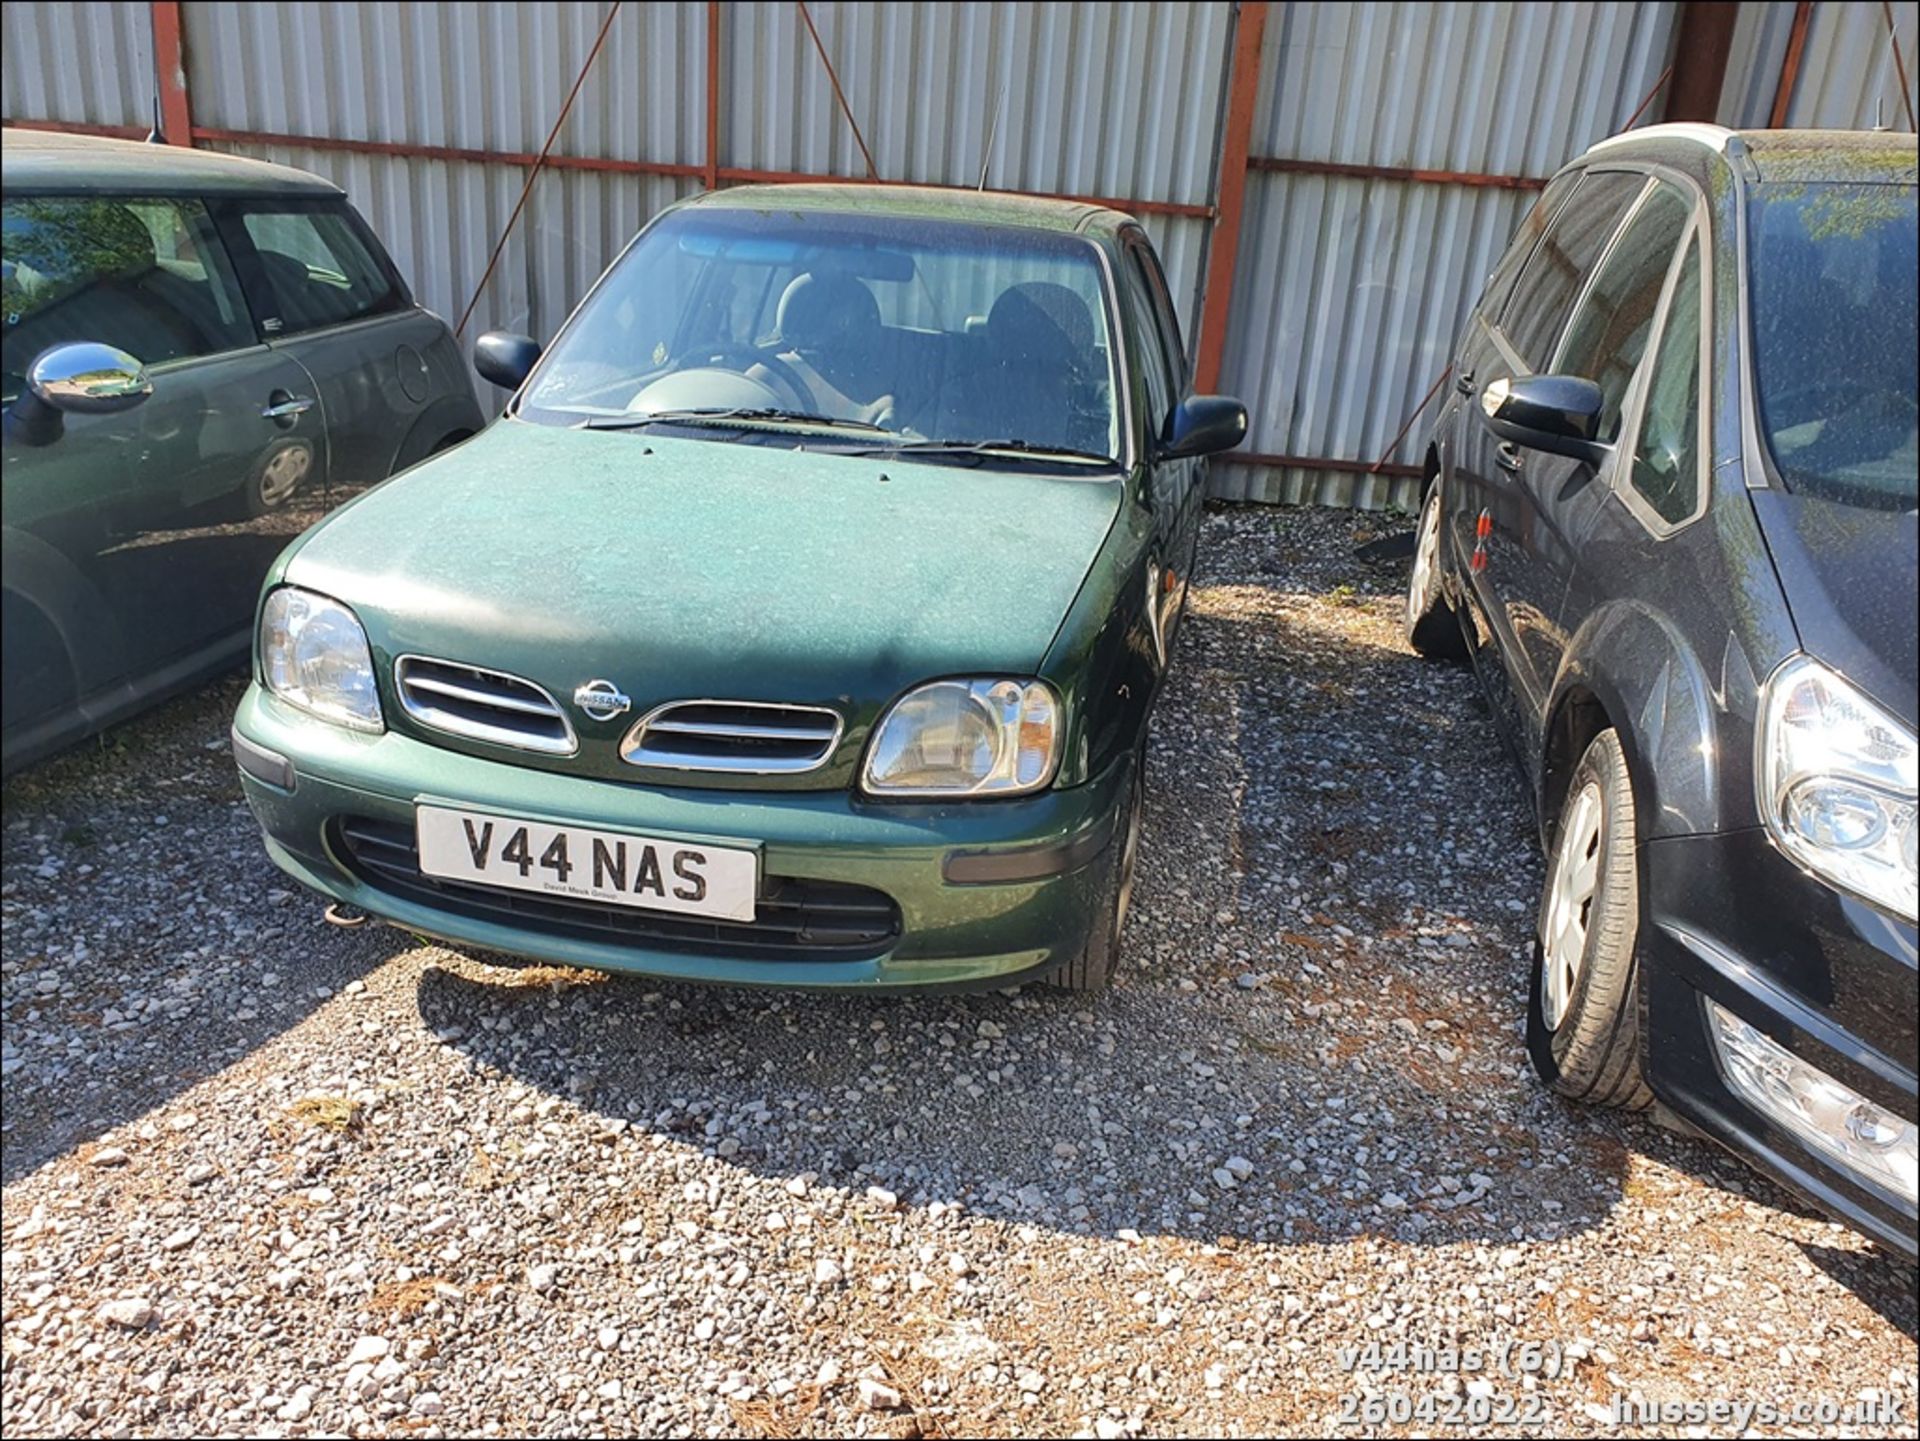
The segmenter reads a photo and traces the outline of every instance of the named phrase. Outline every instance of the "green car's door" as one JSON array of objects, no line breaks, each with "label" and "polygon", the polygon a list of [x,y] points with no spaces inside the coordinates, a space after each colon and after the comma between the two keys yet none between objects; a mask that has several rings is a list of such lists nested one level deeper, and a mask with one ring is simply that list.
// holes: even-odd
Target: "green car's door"
[{"label": "green car's door", "polygon": [[1156,453],[1156,442],[1165,435],[1169,417],[1188,389],[1187,370],[1177,325],[1159,266],[1143,233],[1129,229],[1123,246],[1119,282],[1131,344],[1132,363],[1138,372],[1137,403],[1144,403],[1142,437],[1147,475],[1146,498],[1153,517],[1155,544],[1148,580],[1159,662],[1164,668],[1184,603],[1196,556],[1203,495],[1203,461],[1195,458],[1165,458]]},{"label": "green car's door", "polygon": [[117,415],[67,415],[53,440],[35,445],[10,432],[4,445],[5,723],[10,739],[27,727],[87,729],[85,714],[112,712],[205,666],[222,647],[243,653],[259,581],[284,542],[319,515],[326,455],[310,383],[299,365],[261,345],[230,262],[204,204],[180,197],[8,195],[4,205],[5,330],[0,359],[5,403],[18,397],[33,359],[54,346],[89,340],[118,348],[145,364],[154,389],[145,402]]}]

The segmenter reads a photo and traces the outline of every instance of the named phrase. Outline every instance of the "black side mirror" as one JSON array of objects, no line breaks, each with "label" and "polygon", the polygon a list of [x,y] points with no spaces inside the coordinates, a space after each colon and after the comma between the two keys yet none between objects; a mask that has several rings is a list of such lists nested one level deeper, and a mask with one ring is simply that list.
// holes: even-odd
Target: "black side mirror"
[{"label": "black side mirror", "polygon": [[95,342],[75,342],[53,346],[36,357],[28,368],[22,393],[8,410],[5,427],[9,437],[30,445],[47,445],[62,435],[64,414],[102,415],[121,412],[140,404],[153,393],[153,385],[140,361],[116,348]]},{"label": "black side mirror", "polygon": [[1195,395],[1182,400],[1170,416],[1159,449],[1162,457],[1179,458],[1208,455],[1232,449],[1244,440],[1249,425],[1244,405],[1235,398],[1216,395]]},{"label": "black side mirror", "polygon": [[477,373],[490,383],[508,390],[517,390],[530,373],[541,354],[541,345],[529,337],[512,332],[490,331],[479,337],[474,345],[473,362]]},{"label": "black side mirror", "polygon": [[1485,386],[1479,401],[1489,427],[1498,435],[1516,445],[1574,458],[1596,466],[1608,455],[1610,447],[1598,438],[1604,400],[1600,387],[1590,379],[1568,375],[1534,375],[1496,380]]}]

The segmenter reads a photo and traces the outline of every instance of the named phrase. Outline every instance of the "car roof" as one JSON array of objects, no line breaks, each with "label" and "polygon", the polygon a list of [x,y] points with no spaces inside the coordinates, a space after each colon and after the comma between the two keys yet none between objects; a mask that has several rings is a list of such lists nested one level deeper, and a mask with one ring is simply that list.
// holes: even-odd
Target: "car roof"
[{"label": "car roof", "polygon": [[1083,201],[956,188],[878,183],[796,183],[747,185],[709,192],[685,202],[688,207],[734,209],[784,209],[957,222],[1073,233],[1112,234],[1133,218],[1120,211]]},{"label": "car roof", "polygon": [[1696,122],[1647,126],[1596,143],[1583,158],[1628,159],[1644,151],[1651,156],[1689,148],[1743,161],[1751,178],[1763,183],[1786,181],[1801,183],[1835,182],[1913,184],[1920,175],[1920,145],[1912,132],[1832,130],[1738,130]]},{"label": "car roof", "polygon": [[335,196],[341,193],[337,186],[312,174],[289,167],[202,149],[13,127],[0,128],[0,161],[6,187],[58,193],[237,194],[267,193]]}]

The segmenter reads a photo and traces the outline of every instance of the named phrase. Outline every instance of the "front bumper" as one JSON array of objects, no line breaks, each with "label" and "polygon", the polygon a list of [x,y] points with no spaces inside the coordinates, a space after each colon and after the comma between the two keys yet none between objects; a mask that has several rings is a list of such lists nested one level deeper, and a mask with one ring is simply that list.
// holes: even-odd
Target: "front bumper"
[{"label": "front bumper", "polygon": [[1800,1058],[1908,1123],[1916,1119],[1916,929],[1813,879],[1778,852],[1761,830],[1650,841],[1643,849],[1648,909],[1641,933],[1648,1081],[1663,1101],[1706,1133],[1835,1217],[1910,1259],[1916,1256],[1916,1203],[1850,1170],[1746,1102],[1730,1089],[1719,1065],[1703,997],[1716,1000]]},{"label": "front bumper", "polygon": [[[1086,785],[1009,800],[962,804],[874,805],[843,791],[758,792],[660,788],[538,771],[446,750],[397,733],[360,735],[292,709],[254,685],[234,717],[233,740],[245,792],[275,863],[313,890],[406,928],[457,944],[586,967],[696,981],[829,989],[999,986],[1056,968],[1083,947],[1099,900],[1101,864],[1131,772],[1123,760]],[[410,888],[401,893],[358,864],[342,840],[341,823],[352,818],[411,830],[415,805],[422,800],[603,829],[760,848],[762,883],[842,883],[884,892],[899,908],[898,936],[880,953],[855,959],[749,958],[716,946],[640,945],[485,917]]]}]

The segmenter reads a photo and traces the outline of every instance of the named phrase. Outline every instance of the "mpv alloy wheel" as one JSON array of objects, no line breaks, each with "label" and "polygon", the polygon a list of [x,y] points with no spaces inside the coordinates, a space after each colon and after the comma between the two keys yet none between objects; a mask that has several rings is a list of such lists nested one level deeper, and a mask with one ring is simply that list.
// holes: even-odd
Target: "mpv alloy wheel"
[{"label": "mpv alloy wheel", "polygon": [[1555,853],[1542,928],[1541,967],[1542,1017],[1550,1031],[1560,1029],[1584,967],[1593,902],[1598,886],[1604,805],[1598,783],[1585,786],[1569,805]]},{"label": "mpv alloy wheel", "polygon": [[1556,1091],[1573,1099],[1631,1109],[1644,1108],[1653,1098],[1642,1076],[1637,948],[1640,885],[1636,818],[1631,780],[1623,747],[1613,729],[1596,735],[1575,769],[1557,825],[1542,902],[1528,1006],[1527,1045],[1535,1069]]},{"label": "mpv alloy wheel", "polygon": [[1409,644],[1423,657],[1453,660],[1465,658],[1466,649],[1456,612],[1446,597],[1441,572],[1441,539],[1442,509],[1440,485],[1436,481],[1428,491],[1417,530],[1412,573],[1407,590],[1403,629]]}]

